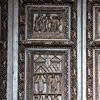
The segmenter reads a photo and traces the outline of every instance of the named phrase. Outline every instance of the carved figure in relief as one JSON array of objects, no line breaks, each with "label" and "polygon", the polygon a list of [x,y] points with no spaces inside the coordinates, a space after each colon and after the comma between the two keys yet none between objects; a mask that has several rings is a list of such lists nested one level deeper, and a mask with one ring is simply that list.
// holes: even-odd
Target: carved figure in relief
[{"label": "carved figure in relief", "polygon": [[43,20],[43,15],[41,13],[39,16],[39,32],[41,32],[43,27],[43,21],[42,18]]},{"label": "carved figure in relief", "polygon": [[48,95],[46,95],[44,99],[45,100],[49,100]]},{"label": "carved figure in relief", "polygon": [[46,16],[44,16],[42,17],[43,25],[42,32],[46,32],[47,30],[46,25],[47,21]]},{"label": "carved figure in relief", "polygon": [[42,76],[39,76],[38,85],[38,90],[41,94],[44,90],[44,79],[43,81]]},{"label": "carved figure in relief", "polygon": [[35,19],[34,24],[35,22],[34,27],[35,32],[38,32],[39,30],[39,22],[38,24],[39,20],[39,16],[36,16]]},{"label": "carved figure in relief", "polygon": [[53,100],[59,100],[57,95],[55,95]]},{"label": "carved figure in relief", "polygon": [[52,14],[39,14],[35,16],[33,17],[35,17],[34,20],[34,26],[33,24],[34,28],[34,31],[37,32],[58,32],[56,33],[61,32],[62,32],[62,26],[61,28],[62,24],[62,17],[58,15],[53,15],[52,17]]},{"label": "carved figure in relief", "polygon": [[52,19],[53,19],[54,27],[54,32],[62,32],[59,30],[60,24],[61,26],[60,19],[58,20],[59,17],[57,16],[53,16]]},{"label": "carved figure in relief", "polygon": [[55,79],[55,75],[53,75],[49,77],[48,80],[48,89],[49,91],[47,92],[52,93],[56,93],[57,89],[57,83]]},{"label": "carved figure in relief", "polygon": [[61,81],[60,76],[55,76],[55,78],[57,85],[57,91],[55,92],[60,93],[61,93]]},{"label": "carved figure in relief", "polygon": [[40,95],[39,100],[43,100],[45,99],[41,96]]},{"label": "carved figure in relief", "polygon": [[36,16],[35,19],[34,24],[35,22],[34,27],[35,32],[41,32],[42,30],[42,26],[43,28],[42,23],[42,19],[43,15],[41,14],[40,14]]},{"label": "carved figure in relief", "polygon": [[50,25],[51,25],[50,28],[50,32],[55,32],[55,24],[54,20],[51,20]]},{"label": "carved figure in relief", "polygon": [[38,100],[38,96],[34,96],[34,100]]},{"label": "carved figure in relief", "polygon": [[46,16],[47,22],[47,26],[46,24],[47,31],[51,32],[50,31],[51,25],[51,21],[50,14],[47,14]]}]

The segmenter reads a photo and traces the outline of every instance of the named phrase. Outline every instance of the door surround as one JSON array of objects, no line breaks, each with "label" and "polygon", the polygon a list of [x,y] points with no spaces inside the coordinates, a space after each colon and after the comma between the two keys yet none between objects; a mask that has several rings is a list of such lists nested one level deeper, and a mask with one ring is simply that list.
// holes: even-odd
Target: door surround
[{"label": "door surround", "polygon": [[[7,100],[18,100],[18,69],[18,2],[19,4],[18,0],[8,0],[8,55],[7,55],[8,57],[7,62],[8,60],[7,67]],[[87,16],[86,12],[86,8],[87,0],[77,0],[77,72],[78,70],[77,79],[77,83],[78,81],[77,87],[78,91],[77,100],[86,100],[86,14]]]}]

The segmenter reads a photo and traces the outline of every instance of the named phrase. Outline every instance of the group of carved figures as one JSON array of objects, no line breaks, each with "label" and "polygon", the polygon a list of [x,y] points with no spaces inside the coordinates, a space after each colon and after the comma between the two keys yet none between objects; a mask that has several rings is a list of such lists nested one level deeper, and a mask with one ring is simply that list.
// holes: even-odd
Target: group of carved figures
[{"label": "group of carved figures", "polygon": [[34,100],[59,100],[58,96],[57,95],[51,96],[50,95],[50,99],[48,95],[44,96],[46,97],[41,96],[37,97],[39,96],[34,96]]},{"label": "group of carved figures", "polygon": [[[47,93],[56,93],[54,94],[59,93],[61,93],[61,89],[60,91],[61,87],[61,77],[58,75],[52,75],[48,76],[48,77],[46,81],[42,78],[44,77],[40,75],[38,79],[38,92],[40,93],[44,93],[45,87],[47,91]],[[45,85],[46,82],[46,87]]]},{"label": "group of carved figures", "polygon": [[62,16],[60,15],[54,15],[50,14],[52,15],[48,14],[37,14],[39,15],[34,15],[34,21],[33,30],[36,32],[41,32],[39,33],[44,32],[52,32],[61,33],[62,31]]}]

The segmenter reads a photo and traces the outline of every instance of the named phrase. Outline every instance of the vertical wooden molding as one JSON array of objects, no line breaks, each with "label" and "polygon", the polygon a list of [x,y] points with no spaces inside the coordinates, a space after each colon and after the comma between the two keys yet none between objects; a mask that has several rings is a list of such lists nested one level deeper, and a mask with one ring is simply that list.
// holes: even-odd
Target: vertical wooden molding
[{"label": "vertical wooden molding", "polygon": [[86,19],[87,13],[86,15],[87,0],[78,0],[77,3],[77,20],[78,18],[77,23],[77,37],[78,35],[77,42],[77,69],[78,71],[77,76],[77,80],[78,84],[77,85],[78,91],[77,100],[86,100]]},{"label": "vertical wooden molding", "polygon": [[13,12],[14,16],[13,23],[14,23],[13,28],[13,100],[17,100],[18,95],[17,97],[18,93],[18,0],[14,0],[14,14]]},{"label": "vertical wooden molding", "polygon": [[7,100],[17,100],[18,90],[18,0],[8,0],[8,50],[7,55],[8,57],[7,62],[8,60],[7,65]]},{"label": "vertical wooden molding", "polygon": [[77,100],[82,100],[82,0],[77,0]]},{"label": "vertical wooden molding", "polygon": [[83,12],[83,17],[82,22],[83,20],[82,27],[82,100],[86,100],[86,65],[87,67],[86,62],[86,58],[87,60],[86,55],[86,40],[87,42],[86,37],[86,31],[87,33],[86,28],[87,24],[86,20],[87,14],[87,0],[83,0],[83,4],[82,2],[83,6],[82,14]]},{"label": "vertical wooden molding", "polygon": [[8,56],[7,61],[7,100],[13,100],[13,70],[12,72],[13,68],[12,69],[13,65],[13,51],[12,47],[13,43],[13,37],[12,39],[13,33],[13,20],[12,22],[13,16],[13,11],[12,7],[13,9],[13,4],[12,0],[9,0],[8,3],[8,45],[7,58]]}]

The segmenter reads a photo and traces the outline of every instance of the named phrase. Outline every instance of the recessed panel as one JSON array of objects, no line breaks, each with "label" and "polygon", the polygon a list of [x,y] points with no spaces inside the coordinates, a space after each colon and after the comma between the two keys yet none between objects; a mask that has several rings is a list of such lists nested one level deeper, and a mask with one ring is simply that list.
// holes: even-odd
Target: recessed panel
[{"label": "recessed panel", "polygon": [[56,40],[54,39],[63,40],[70,39],[70,6],[52,6],[48,5],[50,6],[27,6],[26,9],[26,17],[27,15],[26,22],[26,39],[31,40]]},{"label": "recessed panel", "polygon": [[94,49],[93,60],[93,100],[100,100],[100,49],[96,49],[95,51]]},{"label": "recessed panel", "polygon": [[100,6],[94,6],[93,9],[93,15],[94,13],[93,20],[93,39],[95,40],[99,40],[100,42]]},{"label": "recessed panel", "polygon": [[26,80],[28,80],[26,86],[27,84],[27,91],[26,89],[27,96],[27,100],[31,98],[33,99],[31,100],[44,100],[42,99],[49,100],[67,100],[70,94],[70,50],[65,50],[61,49],[57,50],[53,49],[45,50],[37,49],[39,50],[35,50],[29,49],[31,50],[28,50],[26,55],[27,60],[26,71]]}]

